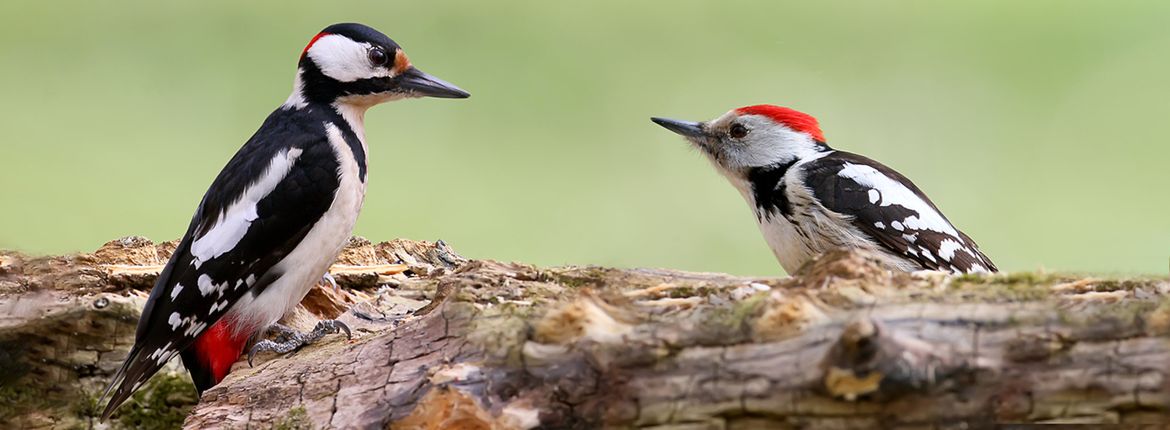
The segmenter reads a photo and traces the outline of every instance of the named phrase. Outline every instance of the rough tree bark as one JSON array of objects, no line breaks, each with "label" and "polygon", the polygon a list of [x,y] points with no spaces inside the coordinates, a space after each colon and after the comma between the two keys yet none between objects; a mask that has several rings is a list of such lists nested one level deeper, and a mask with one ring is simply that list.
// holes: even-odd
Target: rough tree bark
[{"label": "rough tree bark", "polygon": [[[995,422],[1170,423],[1170,282],[1163,279],[1108,279],[1035,273],[968,276],[890,273],[862,254],[829,254],[788,278],[752,278],[661,270],[584,267],[540,268],[523,264],[463,259],[444,245],[400,240],[376,245],[356,238],[333,269],[342,291],[317,288],[286,322],[308,328],[318,318],[338,317],[355,329],[352,341],[333,336],[286,357],[258,356],[254,368],[241,361],[223,383],[204,394],[184,420],[188,428],[472,428],[495,429],[558,428],[984,428]],[[92,425],[92,393],[103,384],[131,342],[135,313],[169,247],[132,238],[112,242],[93,255],[32,260],[8,253],[0,262],[0,365],[0,400],[14,399],[13,407],[0,410],[0,422],[31,427],[63,427]],[[115,426],[178,420],[195,401],[189,387],[153,383],[116,417]],[[60,395],[27,397],[27,393],[55,389]],[[183,381],[181,370],[160,379]],[[71,392],[85,401],[68,403]]]}]

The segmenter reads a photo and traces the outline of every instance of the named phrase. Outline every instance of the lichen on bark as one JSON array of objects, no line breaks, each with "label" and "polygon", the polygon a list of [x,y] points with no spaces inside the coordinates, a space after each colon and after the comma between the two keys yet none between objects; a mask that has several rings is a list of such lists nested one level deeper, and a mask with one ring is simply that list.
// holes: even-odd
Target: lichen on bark
[{"label": "lichen on bark", "polygon": [[[1042,273],[949,276],[935,273],[904,274],[885,271],[866,255],[844,252],[827,254],[789,278],[759,278],[666,270],[587,267],[541,268],[523,264],[464,259],[443,244],[400,240],[377,244],[355,238],[333,268],[342,291],[317,288],[284,322],[305,328],[321,318],[339,317],[354,329],[353,341],[334,336],[285,357],[259,356],[254,368],[238,362],[225,382],[207,392],[184,420],[186,427],[367,428],[590,428],[769,428],[982,427],[999,422],[1170,423],[1170,281],[1156,278],[1103,278]],[[0,277],[0,343],[13,346],[0,356],[0,398],[13,399],[18,408],[0,408],[0,425],[65,428],[92,424],[94,397],[130,345],[138,307],[170,248],[137,237],[111,242],[94,254],[36,259],[5,252]],[[188,404],[180,369],[149,384],[136,402],[120,411],[114,425],[129,426],[146,422],[175,423]],[[49,385],[77,395],[32,395]]]}]

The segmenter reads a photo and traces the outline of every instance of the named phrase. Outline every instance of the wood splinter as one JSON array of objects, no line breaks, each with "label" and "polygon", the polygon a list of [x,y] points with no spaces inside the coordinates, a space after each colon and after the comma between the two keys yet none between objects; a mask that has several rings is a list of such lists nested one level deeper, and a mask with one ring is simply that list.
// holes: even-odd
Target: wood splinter
[{"label": "wood splinter", "polygon": [[[372,286],[393,281],[393,275],[401,274],[409,269],[408,265],[400,264],[355,265],[335,264],[329,268],[329,273],[347,284]],[[165,269],[163,265],[107,264],[100,267],[106,272],[107,278],[119,284],[147,289],[152,288],[155,278]]]},{"label": "wood splinter", "polygon": [[359,275],[372,273],[379,275],[392,275],[402,273],[408,270],[408,265],[404,264],[359,265],[355,265],[333,264],[329,270],[332,275]]},{"label": "wood splinter", "polygon": [[102,266],[110,276],[121,275],[127,276],[140,275],[151,275],[156,276],[162,271],[165,266],[163,265],[139,265],[117,264],[102,265]]},{"label": "wood splinter", "polygon": [[824,388],[830,395],[849,401],[856,401],[864,397],[883,400],[911,392],[925,392],[936,388],[970,370],[972,361],[952,353],[949,345],[935,345],[922,340],[897,333],[875,320],[862,318],[853,321],[846,326],[837,342],[830,348],[820,366]]},{"label": "wood splinter", "polygon": [[379,285],[395,282],[393,276],[406,272],[410,267],[406,264],[351,265],[339,264],[333,264],[328,272],[337,279],[352,286],[363,287],[375,287]]}]

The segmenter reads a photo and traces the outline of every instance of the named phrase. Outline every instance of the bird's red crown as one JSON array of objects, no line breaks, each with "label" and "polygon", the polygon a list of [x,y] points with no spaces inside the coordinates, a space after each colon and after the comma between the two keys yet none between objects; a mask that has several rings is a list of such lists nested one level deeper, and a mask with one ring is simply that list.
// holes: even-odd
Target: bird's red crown
[{"label": "bird's red crown", "polygon": [[819,142],[826,142],[816,118],[805,113],[789,108],[767,104],[761,105],[748,106],[737,109],[736,112],[741,115],[759,115],[767,117],[778,123],[786,126],[797,132],[807,133],[815,140]]},{"label": "bird's red crown", "polygon": [[330,34],[331,33],[321,32],[314,36],[304,48],[301,57],[303,58],[315,43],[321,38]]}]

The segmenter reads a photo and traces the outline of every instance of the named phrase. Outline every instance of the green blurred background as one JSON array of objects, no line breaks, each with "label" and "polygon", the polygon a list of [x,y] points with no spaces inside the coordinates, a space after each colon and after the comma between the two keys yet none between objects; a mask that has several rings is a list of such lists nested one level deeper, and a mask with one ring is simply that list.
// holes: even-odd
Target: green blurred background
[{"label": "green blurred background", "polygon": [[180,236],[205,188],[226,161],[290,91],[296,59],[307,40],[331,22],[358,21],[379,28],[404,46],[417,66],[473,92],[471,100],[413,100],[376,107],[366,116],[371,153],[369,194],[356,233],[378,241],[399,237],[446,240],[466,256],[538,263],[665,267],[762,275],[782,274],[740,196],[679,138],[648,122],[651,115],[706,120],[734,107],[759,103],[784,104],[819,116],[831,145],[880,159],[915,180],[959,227],[974,237],[1002,268],[1165,274],[1170,253],[1170,125],[1170,2],[1088,1],[610,1],[293,2],[61,1],[0,1],[0,246],[42,254],[89,250],[114,237],[135,234],[162,241]]}]

